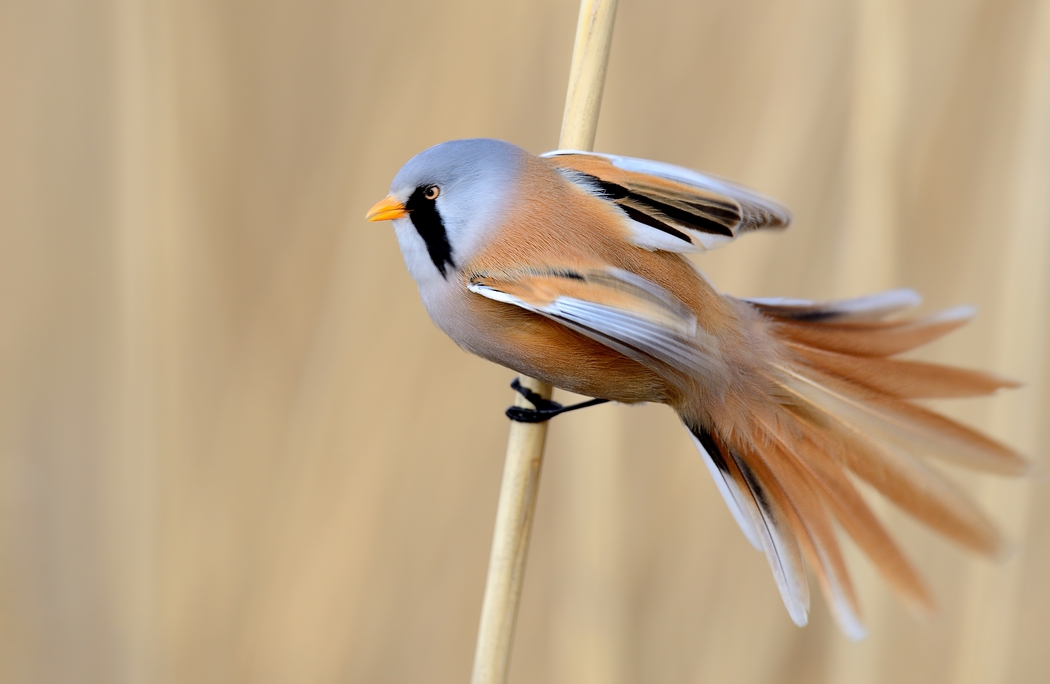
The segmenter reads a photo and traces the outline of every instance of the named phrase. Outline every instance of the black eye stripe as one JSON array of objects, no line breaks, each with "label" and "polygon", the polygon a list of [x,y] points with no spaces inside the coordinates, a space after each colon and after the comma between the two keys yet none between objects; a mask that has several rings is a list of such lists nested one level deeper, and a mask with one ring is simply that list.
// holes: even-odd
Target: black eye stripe
[{"label": "black eye stripe", "polygon": [[412,194],[406,203],[410,218],[418,233],[425,242],[430,258],[443,277],[447,277],[447,271],[448,267],[456,268],[452,256],[452,250],[443,221],[437,209],[435,201],[426,198],[426,193],[431,186],[418,187]]}]

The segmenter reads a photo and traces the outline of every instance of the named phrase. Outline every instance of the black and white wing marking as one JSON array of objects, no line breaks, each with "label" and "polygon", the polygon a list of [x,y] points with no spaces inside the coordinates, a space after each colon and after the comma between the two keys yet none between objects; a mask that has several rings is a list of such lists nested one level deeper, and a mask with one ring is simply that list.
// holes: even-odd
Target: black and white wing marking
[{"label": "black and white wing marking", "polygon": [[713,249],[735,239],[741,233],[764,229],[786,228],[791,222],[790,212],[779,204],[752,191],[727,181],[669,164],[620,156],[559,150],[542,155],[569,179],[595,194],[615,203],[625,214],[635,243],[647,249],[680,252],[693,252]]}]

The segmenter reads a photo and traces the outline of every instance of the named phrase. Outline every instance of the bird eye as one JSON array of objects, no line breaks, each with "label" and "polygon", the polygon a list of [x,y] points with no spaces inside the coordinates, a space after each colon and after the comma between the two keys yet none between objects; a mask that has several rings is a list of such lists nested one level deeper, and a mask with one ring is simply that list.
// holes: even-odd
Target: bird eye
[{"label": "bird eye", "polygon": [[436,199],[440,195],[440,190],[438,186],[434,185],[430,185],[425,188],[423,194],[426,199],[432,201]]}]

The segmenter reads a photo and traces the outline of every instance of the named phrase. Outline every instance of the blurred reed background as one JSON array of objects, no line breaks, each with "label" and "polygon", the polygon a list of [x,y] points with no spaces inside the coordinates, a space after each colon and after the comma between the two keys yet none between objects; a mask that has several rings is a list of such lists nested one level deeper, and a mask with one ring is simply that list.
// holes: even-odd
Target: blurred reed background
[{"label": "blurred reed background", "polygon": [[[556,144],[577,9],[575,0],[511,3],[180,0],[91,2],[4,0],[0,5],[0,678],[5,682],[467,682],[506,438],[510,372],[462,353],[429,323],[389,228],[362,219],[404,160],[425,147],[450,138],[493,135],[541,152]],[[925,293],[928,308],[973,302],[982,312],[975,323],[925,351],[922,358],[993,369],[1024,380],[1024,390],[944,406],[1045,463],[1050,372],[1050,2],[1043,0],[622,0],[596,149],[675,162],[737,179],[791,205],[797,222],[786,234],[755,235],[696,260],[718,287],[732,294],[831,298],[905,285]],[[515,683],[752,682],[1046,682],[1050,676],[1050,501],[1047,479],[1015,481],[958,474],[1017,541],[1016,554],[1002,565],[979,560],[880,506],[938,595],[943,610],[927,623],[908,615],[860,557],[852,558],[872,634],[851,644],[836,631],[820,599],[805,630],[791,625],[765,563],[740,535],[685,434],[668,410],[604,405],[554,422],[510,677]]]}]

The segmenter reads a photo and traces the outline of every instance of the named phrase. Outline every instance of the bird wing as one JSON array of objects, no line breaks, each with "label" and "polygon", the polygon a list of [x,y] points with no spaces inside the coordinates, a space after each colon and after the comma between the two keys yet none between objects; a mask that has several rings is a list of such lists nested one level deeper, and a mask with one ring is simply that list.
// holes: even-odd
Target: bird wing
[{"label": "bird wing", "polygon": [[665,290],[632,273],[615,268],[587,269],[545,267],[519,269],[494,273],[476,273],[471,276],[468,288],[475,293],[492,300],[516,306],[556,321],[629,357],[659,370],[665,370],[660,364],[707,374],[710,370],[697,350],[696,340],[707,333],[698,327],[696,318],[688,308]]},{"label": "bird wing", "polygon": [[721,179],[669,164],[621,156],[558,150],[542,155],[566,177],[588,191],[616,204],[628,218],[635,244],[651,250],[690,252],[714,249],[734,239],[742,233],[756,230],[787,227],[791,221],[790,212],[779,204],[755,192]]}]

